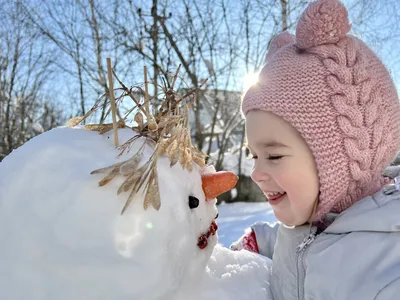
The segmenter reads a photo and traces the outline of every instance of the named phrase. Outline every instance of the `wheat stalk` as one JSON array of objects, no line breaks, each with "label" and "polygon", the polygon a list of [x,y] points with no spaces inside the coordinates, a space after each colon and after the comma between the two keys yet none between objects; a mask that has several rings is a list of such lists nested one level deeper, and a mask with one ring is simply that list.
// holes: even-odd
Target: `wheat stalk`
[{"label": "wheat stalk", "polygon": [[111,60],[108,56],[107,60],[108,76],[109,86],[109,90],[111,105],[112,114],[113,126],[114,141],[115,147],[118,147],[119,143],[118,138],[118,133],[116,117],[116,107],[114,95],[114,89],[112,77],[112,69]]}]

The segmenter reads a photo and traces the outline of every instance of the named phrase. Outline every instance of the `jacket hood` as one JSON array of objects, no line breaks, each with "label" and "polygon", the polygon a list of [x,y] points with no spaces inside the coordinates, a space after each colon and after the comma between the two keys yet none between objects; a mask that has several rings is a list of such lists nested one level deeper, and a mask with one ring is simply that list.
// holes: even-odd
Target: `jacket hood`
[{"label": "jacket hood", "polygon": [[357,202],[336,217],[335,221],[323,232],[327,233],[338,234],[354,232],[384,232],[388,233],[393,232],[400,232],[400,192],[395,189],[394,185],[384,186],[382,190],[371,196],[368,196]]}]

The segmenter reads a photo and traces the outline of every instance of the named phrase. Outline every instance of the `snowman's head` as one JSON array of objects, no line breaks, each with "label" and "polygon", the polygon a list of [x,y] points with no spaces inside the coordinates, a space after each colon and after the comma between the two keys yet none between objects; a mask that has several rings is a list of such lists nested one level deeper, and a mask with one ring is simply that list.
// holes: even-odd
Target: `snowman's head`
[{"label": "snowman's head", "polygon": [[[207,182],[212,182],[218,187],[218,174],[212,166],[203,167],[193,164],[193,169],[190,173],[179,164],[170,167],[170,160],[166,157],[159,157],[157,164],[158,181],[161,205],[158,211],[151,207],[144,211],[143,206],[145,195],[139,192],[124,213],[116,219],[116,250],[118,254],[127,259],[143,264],[148,263],[148,270],[151,270],[153,280],[164,281],[173,291],[181,288],[183,284],[194,283],[200,277],[217,242],[217,225],[215,220],[218,216],[215,198],[207,198],[205,191],[207,187]],[[141,164],[145,163],[155,150],[149,145],[144,149]],[[143,140],[137,140],[132,147],[133,152],[143,144]],[[150,266],[157,265],[158,270]]]}]

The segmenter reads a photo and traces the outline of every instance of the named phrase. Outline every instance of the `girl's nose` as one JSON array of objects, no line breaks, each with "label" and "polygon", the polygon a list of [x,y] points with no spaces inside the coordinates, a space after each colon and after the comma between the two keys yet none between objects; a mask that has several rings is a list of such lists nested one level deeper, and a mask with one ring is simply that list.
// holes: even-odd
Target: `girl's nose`
[{"label": "girl's nose", "polygon": [[259,168],[258,168],[255,166],[252,171],[251,176],[252,180],[256,183],[268,181],[270,178],[269,174]]}]

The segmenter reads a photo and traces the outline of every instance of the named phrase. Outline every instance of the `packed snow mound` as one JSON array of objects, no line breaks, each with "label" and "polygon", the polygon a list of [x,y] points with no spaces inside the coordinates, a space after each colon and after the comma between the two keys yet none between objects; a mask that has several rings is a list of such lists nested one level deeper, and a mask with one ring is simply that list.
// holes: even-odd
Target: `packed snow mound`
[{"label": "packed snow mound", "polygon": [[[270,284],[269,286],[270,274],[269,272],[271,264],[270,260],[257,254],[245,250],[237,251],[232,251],[217,244],[207,265],[205,280],[203,284],[204,288],[199,293],[200,299],[204,300],[208,299],[212,300],[216,299],[221,300],[243,299],[254,300],[268,300],[273,299],[270,293]],[[186,299],[195,299],[188,294]]]},{"label": "packed snow mound", "polygon": [[[15,300],[95,300],[210,299],[217,295],[222,299],[267,299],[269,265],[259,256],[243,251],[236,253],[218,246],[211,257],[218,236],[211,234],[208,238],[208,246],[201,250],[197,245],[199,237],[210,231],[217,214],[216,199],[206,200],[202,187],[201,173],[213,172],[213,168],[202,169],[195,164],[192,173],[185,170],[178,164],[171,167],[167,157],[158,158],[157,167],[161,205],[158,211],[151,207],[143,209],[144,195],[139,191],[122,216],[121,211],[130,192],[117,195],[118,188],[124,180],[123,176],[117,177],[105,186],[97,186],[102,175],[89,175],[92,171],[128,159],[144,144],[145,138],[136,139],[130,150],[119,157],[120,151],[113,146],[112,132],[102,135],[79,127],[54,129],[33,139],[14,151],[0,163],[0,299]],[[120,129],[118,133],[121,145],[135,134],[131,129]],[[140,165],[144,164],[153,153],[152,147],[146,144]],[[200,200],[196,208],[189,207],[189,196]]]}]

